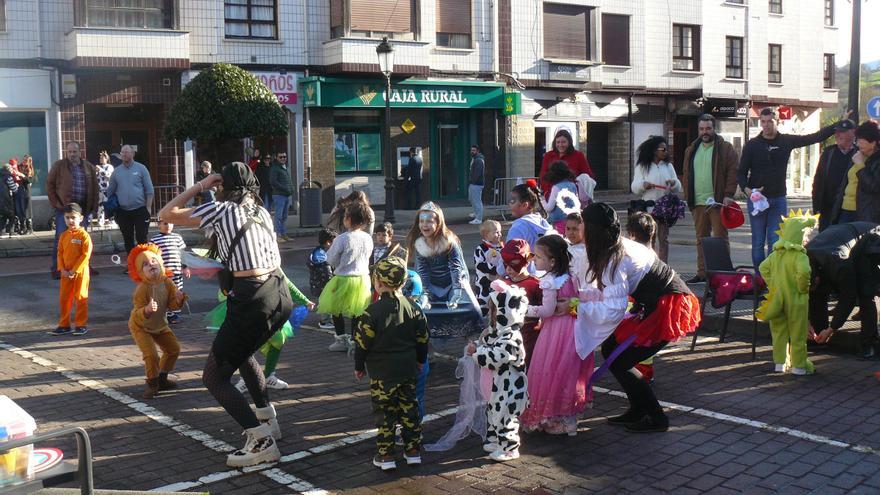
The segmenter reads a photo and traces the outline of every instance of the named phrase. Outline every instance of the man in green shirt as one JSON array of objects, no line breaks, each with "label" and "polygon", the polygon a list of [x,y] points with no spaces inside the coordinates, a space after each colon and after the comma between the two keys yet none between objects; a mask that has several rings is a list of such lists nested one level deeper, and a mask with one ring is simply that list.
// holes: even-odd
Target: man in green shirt
[{"label": "man in green shirt", "polygon": [[697,274],[686,282],[691,283],[706,282],[705,263],[701,247],[703,237],[711,236],[728,239],[728,233],[721,221],[721,208],[710,204],[731,204],[737,188],[738,157],[732,145],[715,133],[715,118],[708,114],[702,114],[698,121],[698,138],[685,150],[682,179],[685,198],[693,216],[696,234],[698,262]]}]

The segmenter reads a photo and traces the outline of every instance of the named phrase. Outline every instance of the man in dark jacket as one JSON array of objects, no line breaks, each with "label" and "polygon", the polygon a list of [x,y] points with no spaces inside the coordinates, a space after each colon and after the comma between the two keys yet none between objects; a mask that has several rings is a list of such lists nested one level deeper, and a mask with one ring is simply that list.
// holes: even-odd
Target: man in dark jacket
[{"label": "man in dark jacket", "polygon": [[12,168],[7,163],[0,166],[0,231],[5,229],[5,233],[0,232],[1,235],[6,238],[11,238],[16,217],[13,197],[19,186],[14,180]]},{"label": "man in dark jacket", "polygon": [[272,196],[275,207],[274,215],[276,236],[279,242],[284,242],[288,239],[286,235],[285,223],[287,218],[294,187],[287,165],[287,155],[284,151],[277,154],[277,158],[270,167],[270,183],[272,190]]},{"label": "man in dark jacket", "polygon": [[421,185],[423,173],[423,160],[420,154],[420,148],[412,147],[410,150],[410,157],[405,172],[406,187],[409,209],[418,209],[421,205]]},{"label": "man in dark jacket", "polygon": [[812,202],[813,212],[819,214],[819,230],[822,231],[833,223],[831,219],[838,191],[846,178],[846,174],[852,164],[852,157],[856,153],[855,140],[855,123],[851,120],[846,119],[839,122],[835,127],[835,145],[829,146],[821,154],[813,180],[812,189]]},{"label": "man in dark jacket", "polygon": [[834,223],[845,223],[855,221],[862,221],[880,223],[880,130],[877,123],[870,121],[865,121],[855,131],[855,136],[858,152],[853,155],[853,164],[844,176],[843,181],[838,190],[830,220]]},{"label": "man in dark jacket", "polygon": [[[768,107],[761,110],[759,117],[762,133],[747,142],[743,150],[738,173],[738,183],[748,198],[748,209],[752,235],[751,244],[753,266],[757,269],[772,249],[773,244],[778,240],[777,230],[783,216],[787,213],[786,184],[786,175],[790,155],[793,149],[821,142],[833,134],[836,124],[827,126],[815,133],[803,136],[778,133],[776,112]],[[752,214],[754,206],[750,196],[755,191],[760,192],[767,200],[769,207],[756,214]]]},{"label": "man in dark jacket", "polygon": [[697,274],[687,283],[698,283],[705,282],[705,264],[701,247],[701,238],[710,236],[728,238],[728,233],[721,220],[721,208],[715,205],[728,205],[734,202],[738,157],[732,145],[715,133],[715,118],[707,113],[698,118],[698,129],[699,137],[685,150],[683,168],[682,181],[685,198],[694,219],[697,247]]},{"label": "man in dark jacket", "polygon": [[272,200],[271,175],[270,169],[271,165],[271,155],[267,154],[261,157],[261,159],[256,168],[255,174],[260,186],[260,197],[267,212],[271,209]]},{"label": "man in dark jacket", "polygon": [[468,193],[470,202],[474,210],[473,215],[473,219],[468,223],[477,225],[482,223],[483,210],[482,199],[482,193],[484,186],[485,163],[483,154],[481,153],[478,145],[473,144],[470,151],[472,158],[470,165],[469,182],[469,186]]},{"label": "man in dark jacket", "polygon": [[[816,343],[825,343],[847,320],[854,306],[858,303],[861,325],[860,341],[861,345],[860,357],[872,358],[878,355],[876,294],[880,288],[880,271],[877,266],[880,261],[880,225],[867,222],[854,222],[830,226],[807,244],[806,249],[810,260],[812,279],[809,307],[809,319]],[[832,320],[828,321],[828,303],[831,293],[838,294],[838,301]]]}]

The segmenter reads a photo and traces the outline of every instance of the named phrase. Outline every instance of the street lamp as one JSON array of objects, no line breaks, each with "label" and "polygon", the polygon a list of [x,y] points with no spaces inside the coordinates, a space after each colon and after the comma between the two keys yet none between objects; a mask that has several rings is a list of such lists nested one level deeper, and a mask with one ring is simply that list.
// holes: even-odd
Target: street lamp
[{"label": "street lamp", "polygon": [[391,87],[391,76],[393,72],[394,60],[394,50],[387,37],[383,37],[382,42],[377,46],[376,51],[378,58],[380,70],[386,78],[385,105],[385,147],[386,153],[385,184],[385,216],[384,221],[394,224],[394,186],[395,176],[394,155],[391,145],[391,113],[390,109]]}]

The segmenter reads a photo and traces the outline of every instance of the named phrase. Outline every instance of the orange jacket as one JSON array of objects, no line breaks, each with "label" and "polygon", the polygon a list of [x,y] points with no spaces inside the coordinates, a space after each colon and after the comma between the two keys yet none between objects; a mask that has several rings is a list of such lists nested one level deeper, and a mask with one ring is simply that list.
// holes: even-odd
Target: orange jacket
[{"label": "orange jacket", "polygon": [[57,261],[58,270],[68,270],[80,275],[88,271],[88,266],[92,251],[92,243],[89,235],[87,231],[80,227],[69,228],[60,236],[58,244]]}]

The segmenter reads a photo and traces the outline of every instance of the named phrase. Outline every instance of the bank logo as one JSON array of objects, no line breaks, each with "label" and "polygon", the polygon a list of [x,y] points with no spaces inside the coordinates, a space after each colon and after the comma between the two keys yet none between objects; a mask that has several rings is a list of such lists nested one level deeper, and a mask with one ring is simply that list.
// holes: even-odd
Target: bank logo
[{"label": "bank logo", "polygon": [[307,100],[311,101],[313,98],[315,91],[314,85],[310,84],[306,87],[305,91],[306,89]]},{"label": "bank logo", "polygon": [[371,101],[377,96],[377,92],[368,86],[364,85],[356,91],[358,97],[366,106],[370,105]]}]

